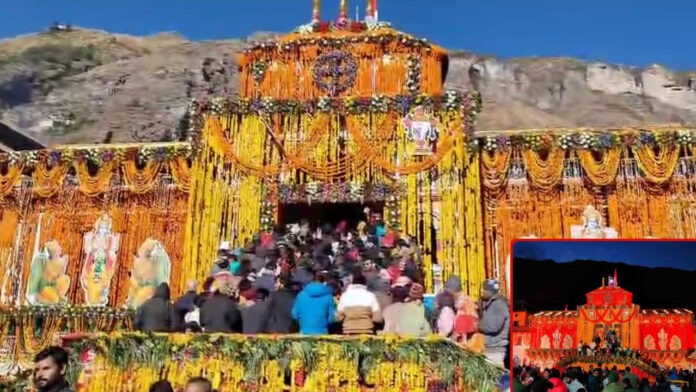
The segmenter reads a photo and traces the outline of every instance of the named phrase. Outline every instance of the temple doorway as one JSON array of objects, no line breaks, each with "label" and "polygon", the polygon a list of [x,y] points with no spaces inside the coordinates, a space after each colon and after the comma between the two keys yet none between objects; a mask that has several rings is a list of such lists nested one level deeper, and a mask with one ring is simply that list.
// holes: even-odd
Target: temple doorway
[{"label": "temple doorway", "polygon": [[299,223],[302,219],[307,219],[312,227],[328,223],[334,226],[339,222],[346,221],[351,229],[354,229],[360,221],[368,221],[370,217],[366,216],[364,211],[365,207],[369,207],[372,214],[377,214],[382,215],[384,203],[380,202],[368,203],[322,203],[295,203],[281,204],[279,208],[278,221],[281,226],[294,223]]}]

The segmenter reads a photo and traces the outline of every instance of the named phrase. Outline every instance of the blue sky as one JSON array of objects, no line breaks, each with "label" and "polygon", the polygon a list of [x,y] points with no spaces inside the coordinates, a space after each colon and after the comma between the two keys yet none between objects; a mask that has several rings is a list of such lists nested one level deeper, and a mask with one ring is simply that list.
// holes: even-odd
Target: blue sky
[{"label": "blue sky", "polygon": [[567,262],[580,259],[615,262],[651,267],[669,267],[687,270],[696,270],[696,241],[690,242],[643,241],[639,242],[625,241],[599,242],[575,241],[562,242],[550,241],[525,241],[516,243],[513,249],[513,258],[520,258],[542,260],[550,259],[559,262]]},{"label": "blue sky", "polygon": [[[428,38],[443,46],[506,58],[532,56],[566,56],[638,66],[660,63],[674,70],[696,70],[696,55],[691,46],[696,33],[696,0],[379,0],[381,19],[390,21],[399,29]],[[197,40],[244,37],[255,31],[287,31],[309,20],[312,0],[0,0],[0,38],[40,31],[55,21],[69,22],[75,25],[131,34],[142,35],[165,31],[176,31],[191,39]],[[336,16],[339,0],[323,0],[325,20]],[[364,9],[365,0],[349,0],[352,15],[357,4]]]}]

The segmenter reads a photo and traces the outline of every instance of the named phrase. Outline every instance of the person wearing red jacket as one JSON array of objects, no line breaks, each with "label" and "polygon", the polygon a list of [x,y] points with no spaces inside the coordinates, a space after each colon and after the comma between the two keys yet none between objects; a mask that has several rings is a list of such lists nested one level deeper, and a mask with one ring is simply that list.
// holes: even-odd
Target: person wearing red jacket
[{"label": "person wearing red jacket", "polygon": [[565,383],[561,380],[560,376],[560,370],[553,368],[555,369],[551,369],[550,376],[548,380],[553,386],[548,392],[568,392],[568,389]]}]

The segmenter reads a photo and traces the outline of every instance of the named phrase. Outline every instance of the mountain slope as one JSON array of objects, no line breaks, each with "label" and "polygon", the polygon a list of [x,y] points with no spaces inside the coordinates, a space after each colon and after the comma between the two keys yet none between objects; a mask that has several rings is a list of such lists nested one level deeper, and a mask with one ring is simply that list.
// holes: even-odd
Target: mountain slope
[{"label": "mountain slope", "polygon": [[[69,31],[47,32],[0,41],[0,122],[48,144],[138,141],[168,140],[177,137],[177,128],[189,99],[207,94],[229,94],[238,91],[234,55],[245,46],[246,40],[191,42],[175,34],[165,33],[147,37],[137,37],[83,29],[73,29]],[[658,66],[643,70],[606,64],[590,64],[567,58],[528,58],[503,61],[491,57],[456,51],[451,54],[452,60],[447,84],[449,88],[478,89],[483,95],[485,105],[478,124],[479,131],[507,129],[582,126],[606,126],[673,123],[696,123],[696,74],[670,72]],[[249,40],[272,37],[274,33],[259,33]]]},{"label": "mountain slope", "polygon": [[556,263],[550,260],[541,261],[537,260],[515,259],[513,263],[513,301],[527,304],[530,311],[563,310],[566,305],[572,310],[585,303],[585,294],[601,286],[603,277],[613,276],[615,268],[618,276],[619,286],[634,294],[633,302],[644,308],[687,308],[696,312],[696,298],[692,294],[691,286],[696,278],[696,271],[686,271],[669,268],[654,268],[599,261],[579,260],[567,263]]}]

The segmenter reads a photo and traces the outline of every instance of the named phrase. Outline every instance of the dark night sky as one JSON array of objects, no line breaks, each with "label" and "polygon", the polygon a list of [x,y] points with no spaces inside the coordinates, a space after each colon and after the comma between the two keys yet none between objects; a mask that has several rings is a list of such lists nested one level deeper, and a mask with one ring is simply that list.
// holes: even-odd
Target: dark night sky
[{"label": "dark night sky", "polygon": [[530,311],[571,309],[585,303],[585,294],[601,285],[602,277],[612,276],[616,269],[620,286],[634,293],[634,302],[647,309],[686,308],[696,311],[696,298],[693,294],[693,283],[696,279],[696,242],[658,241],[525,241],[515,243],[513,250],[513,297],[516,309],[525,308]]},{"label": "dark night sky", "polygon": [[556,241],[524,241],[515,243],[513,250],[513,258],[519,258],[537,260],[552,260],[561,263],[584,259],[591,260],[615,262],[648,267],[652,268],[667,267],[692,271],[696,270],[696,241],[683,242],[661,241]]}]

